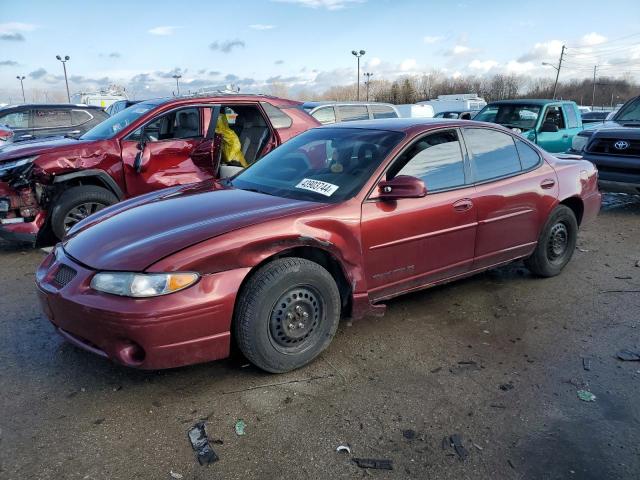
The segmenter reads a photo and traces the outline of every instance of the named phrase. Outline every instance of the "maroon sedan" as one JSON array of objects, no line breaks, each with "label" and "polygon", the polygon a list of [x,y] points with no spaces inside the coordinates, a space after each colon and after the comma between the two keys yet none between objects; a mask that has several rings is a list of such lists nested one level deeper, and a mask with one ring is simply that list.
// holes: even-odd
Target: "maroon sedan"
[{"label": "maroon sedan", "polygon": [[396,119],[342,124],[305,131],[231,179],[170,188],[135,198],[105,209],[76,225],[39,267],[36,279],[44,310],[59,333],[74,344],[125,365],[150,369],[166,368],[223,358],[229,354],[232,336],[250,361],[269,372],[285,372],[305,365],[326,348],[335,333],[340,317],[384,312],[384,301],[401,294],[447,282],[522,258],[533,273],[546,277],[559,274],[573,255],[579,226],[597,216],[602,198],[597,188],[597,171],[589,161],[556,159],[512,132],[498,126],[466,121]]}]

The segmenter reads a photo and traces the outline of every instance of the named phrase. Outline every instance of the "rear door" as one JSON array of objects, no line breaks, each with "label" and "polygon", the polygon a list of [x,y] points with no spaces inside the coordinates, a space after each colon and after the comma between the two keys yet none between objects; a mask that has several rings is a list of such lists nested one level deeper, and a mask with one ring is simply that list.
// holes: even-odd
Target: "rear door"
[{"label": "rear door", "polygon": [[211,125],[210,118],[214,119],[214,127],[220,106],[189,106],[160,114],[122,140],[122,155],[128,196],[134,196],[171,186],[198,182],[217,177],[217,160],[219,151],[214,140],[215,136],[210,128],[205,129],[205,110],[208,110],[206,125]]},{"label": "rear door", "polygon": [[538,152],[521,139],[501,131],[478,127],[463,128],[464,139],[469,156],[475,189],[474,203],[477,210],[478,222],[475,251],[474,269],[484,268],[511,260],[529,254],[535,246],[541,227],[557,196],[557,181],[555,172],[542,158]]},{"label": "rear door", "polygon": [[35,138],[39,138],[62,135],[69,133],[72,129],[71,112],[69,108],[34,108],[32,111],[32,124],[31,135]]}]

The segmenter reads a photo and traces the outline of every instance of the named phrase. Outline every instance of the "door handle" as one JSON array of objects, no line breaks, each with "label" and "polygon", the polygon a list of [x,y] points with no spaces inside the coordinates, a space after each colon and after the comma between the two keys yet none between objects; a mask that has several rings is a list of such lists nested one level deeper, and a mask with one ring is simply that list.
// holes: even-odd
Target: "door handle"
[{"label": "door handle", "polygon": [[458,212],[464,212],[469,210],[474,207],[473,206],[473,202],[469,199],[463,199],[456,201],[453,205],[453,209]]},{"label": "door handle", "polygon": [[554,187],[555,185],[555,180],[551,179],[544,179],[540,184],[541,188],[544,189],[550,189]]},{"label": "door handle", "polygon": [[567,134],[563,134],[562,138],[567,138],[570,136]]}]

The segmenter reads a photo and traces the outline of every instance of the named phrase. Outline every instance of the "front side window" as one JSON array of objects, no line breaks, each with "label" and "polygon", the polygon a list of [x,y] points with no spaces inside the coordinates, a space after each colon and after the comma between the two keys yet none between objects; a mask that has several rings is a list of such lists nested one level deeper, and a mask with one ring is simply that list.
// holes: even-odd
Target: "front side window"
[{"label": "front side window", "polygon": [[456,130],[449,130],[428,135],[417,141],[406,150],[387,174],[387,179],[400,175],[407,175],[419,178],[424,182],[428,192],[449,189],[465,185],[464,163],[461,145]]},{"label": "front side window", "polygon": [[614,120],[619,121],[627,121],[640,122],[640,97],[638,97],[629,103],[624,105],[620,110],[614,117]]},{"label": "front side window", "polygon": [[0,117],[0,123],[9,127],[13,129],[19,129],[28,128],[28,112],[13,112]]},{"label": "front side window", "polygon": [[312,115],[315,118],[322,124],[330,124],[336,122],[334,107],[322,107],[315,111]]},{"label": "front side window", "polygon": [[473,128],[465,128],[463,132],[466,145],[472,156],[471,163],[476,183],[513,174],[521,171],[521,166],[518,154],[512,137],[504,133],[489,129]]},{"label": "front side window", "polygon": [[404,138],[404,134],[399,132],[359,129],[325,127],[307,131],[293,138],[268,154],[233,178],[226,181],[228,185],[240,189],[260,192],[281,197],[325,203],[334,203],[346,200],[357,194],[394,147]]},{"label": "front side window", "polygon": [[341,121],[369,120],[369,114],[366,105],[342,105],[337,107],[340,115]]},{"label": "front side window", "polygon": [[549,106],[546,111],[544,119],[543,124],[550,124],[554,125],[559,129],[566,129],[565,125],[564,116],[562,110],[560,106]]},{"label": "front side window", "polygon": [[36,109],[32,111],[33,119],[32,124],[34,128],[49,128],[66,127],[71,126],[71,115],[69,110],[59,109]]},{"label": "front side window", "polygon": [[153,142],[158,141],[178,139],[187,139],[201,137],[202,133],[200,125],[200,116],[198,108],[188,108],[170,112],[153,120],[144,127],[144,132],[145,140]]}]

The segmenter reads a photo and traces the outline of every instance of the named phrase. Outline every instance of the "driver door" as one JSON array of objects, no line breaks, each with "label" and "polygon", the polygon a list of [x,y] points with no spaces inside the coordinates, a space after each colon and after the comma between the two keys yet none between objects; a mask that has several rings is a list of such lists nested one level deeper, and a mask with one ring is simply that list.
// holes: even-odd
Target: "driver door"
[{"label": "driver door", "polygon": [[[537,144],[547,151],[553,153],[564,152],[568,150],[571,142],[569,138],[569,133],[566,127],[566,122],[563,110],[560,105],[548,105],[545,110],[543,115],[541,116],[542,120],[539,125],[537,136]],[[544,132],[540,130],[545,123],[553,124],[558,128],[558,132]]]},{"label": "driver door", "polygon": [[172,186],[199,182],[216,177],[218,172],[217,158],[219,144],[214,141],[215,137],[209,128],[205,129],[205,125],[216,125],[209,119],[218,117],[219,107],[190,106],[159,115],[150,121],[142,128],[137,130],[122,141],[122,156],[128,196],[134,196]]},{"label": "driver door", "polygon": [[369,294],[372,301],[380,300],[448,278],[469,272],[473,263],[477,225],[477,212],[474,204],[475,188],[468,184],[469,172],[458,129],[450,129],[428,134],[418,139],[396,159],[386,174],[387,181],[399,175],[408,175],[422,179],[427,189],[427,196],[420,198],[406,198],[392,201],[376,199],[375,192],[362,206],[361,227],[366,276]]}]

